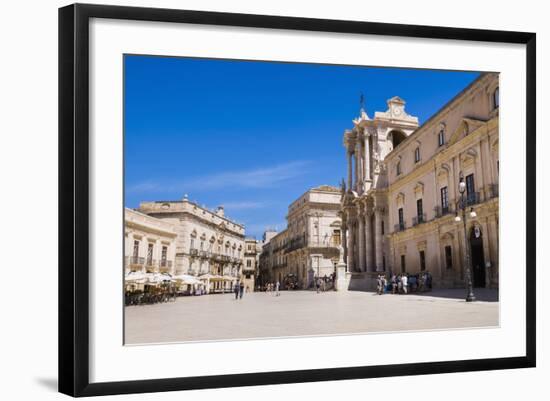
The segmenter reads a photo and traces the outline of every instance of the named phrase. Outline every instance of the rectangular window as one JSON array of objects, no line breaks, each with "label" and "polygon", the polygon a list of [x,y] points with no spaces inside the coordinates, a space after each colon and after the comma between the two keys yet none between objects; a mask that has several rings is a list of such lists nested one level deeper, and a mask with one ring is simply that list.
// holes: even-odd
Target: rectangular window
[{"label": "rectangular window", "polygon": [[399,208],[398,211],[398,215],[399,227],[402,231],[404,228],[404,223],[403,208]]},{"label": "rectangular window", "polygon": [[438,134],[438,146],[443,146],[445,142],[445,139],[444,132],[442,129]]},{"label": "rectangular window", "polygon": [[401,173],[401,162],[398,162],[396,168],[396,175],[400,175]]},{"label": "rectangular window", "polygon": [[340,230],[334,230],[333,233],[333,241],[334,245],[339,246],[341,243]]},{"label": "rectangular window", "polygon": [[406,272],[406,266],[405,255],[401,255],[401,272],[404,273]]},{"label": "rectangular window", "polygon": [[148,244],[147,257],[147,265],[151,266],[152,264],[153,254],[154,244],[150,243]]},{"label": "rectangular window", "polygon": [[166,266],[167,256],[167,247],[163,245],[161,255],[162,266]]},{"label": "rectangular window", "polygon": [[444,214],[448,212],[449,211],[448,198],[448,189],[445,185],[445,187],[441,188],[441,201],[442,213]]},{"label": "rectangular window", "polygon": [[420,269],[421,271],[425,271],[426,270],[425,259],[425,252],[426,251],[422,250],[419,252],[420,260]]},{"label": "rectangular window", "polygon": [[247,261],[247,267],[251,267],[251,261],[249,258]]},{"label": "rectangular window", "polygon": [[445,252],[446,268],[448,269],[452,269],[452,250],[451,246],[445,246]]},{"label": "rectangular window", "polygon": [[420,149],[418,146],[415,150],[414,156],[415,162],[416,163],[418,163],[420,160]]},{"label": "rectangular window", "polygon": [[417,215],[418,223],[424,222],[423,221],[423,204],[422,199],[418,199],[417,202]]},{"label": "rectangular window", "polygon": [[140,241],[136,240],[134,241],[133,250],[133,257],[136,258],[139,256],[139,249]]},{"label": "rectangular window", "polygon": [[195,239],[191,238],[190,243],[190,249],[194,249],[194,240]]},{"label": "rectangular window", "polygon": [[469,174],[471,175],[466,176],[466,190],[467,200],[469,204],[473,203],[475,200],[475,189],[474,174]]}]

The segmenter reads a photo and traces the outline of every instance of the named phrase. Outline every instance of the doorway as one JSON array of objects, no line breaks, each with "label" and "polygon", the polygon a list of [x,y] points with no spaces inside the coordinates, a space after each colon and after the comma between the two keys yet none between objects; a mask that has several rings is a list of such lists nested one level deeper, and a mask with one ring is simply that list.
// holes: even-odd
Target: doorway
[{"label": "doorway", "polygon": [[472,273],[473,287],[485,287],[485,265],[483,248],[482,233],[480,227],[475,226],[471,229],[470,242]]}]

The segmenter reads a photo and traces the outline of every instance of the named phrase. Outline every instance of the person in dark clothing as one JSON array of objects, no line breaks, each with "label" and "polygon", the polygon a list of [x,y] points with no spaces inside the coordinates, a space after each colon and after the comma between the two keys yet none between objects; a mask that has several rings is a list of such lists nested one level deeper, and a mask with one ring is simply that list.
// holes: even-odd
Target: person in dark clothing
[{"label": "person in dark clothing", "polygon": [[238,284],[235,284],[234,287],[235,299],[237,300],[239,297],[240,288]]},{"label": "person in dark clothing", "polygon": [[239,298],[243,299],[242,298],[244,293],[244,284],[242,281],[239,286]]}]

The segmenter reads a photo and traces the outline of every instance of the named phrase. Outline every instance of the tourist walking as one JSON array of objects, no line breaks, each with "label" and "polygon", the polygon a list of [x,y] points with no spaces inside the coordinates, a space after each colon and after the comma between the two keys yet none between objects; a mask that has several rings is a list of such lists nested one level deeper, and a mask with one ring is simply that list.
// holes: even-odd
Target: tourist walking
[{"label": "tourist walking", "polygon": [[239,286],[239,298],[242,299],[244,291],[244,284],[242,281]]},{"label": "tourist walking", "polygon": [[280,283],[278,280],[275,285],[276,296],[279,296],[280,295],[279,291],[280,287]]},{"label": "tourist walking", "polygon": [[407,294],[408,282],[408,278],[406,274],[403,274],[401,279],[402,281],[402,286],[404,295],[405,294]]},{"label": "tourist walking", "polygon": [[316,283],[316,292],[319,293],[320,291],[321,282],[320,278],[317,278]]},{"label": "tourist walking", "polygon": [[398,286],[397,282],[397,278],[395,274],[393,274],[391,278],[392,290],[392,294],[395,294],[397,292]]},{"label": "tourist walking", "polygon": [[237,282],[234,286],[235,299],[238,300],[239,296],[239,286]]}]

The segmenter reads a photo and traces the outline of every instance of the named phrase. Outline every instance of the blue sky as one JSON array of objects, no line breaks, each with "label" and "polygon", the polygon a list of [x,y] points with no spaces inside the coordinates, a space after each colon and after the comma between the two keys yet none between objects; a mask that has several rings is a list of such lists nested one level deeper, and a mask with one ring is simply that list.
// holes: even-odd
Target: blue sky
[{"label": "blue sky", "polygon": [[387,110],[386,100],[397,95],[405,100],[407,113],[418,116],[421,124],[479,75],[475,72],[460,72],[282,63],[139,56],[127,55],[124,60],[125,76],[125,206],[135,208],[141,201],[164,200],[180,200],[187,193],[190,199],[211,209],[223,204],[228,217],[245,224],[247,235],[260,238],[266,227],[285,228],[287,206],[309,188],[324,184],[337,185],[346,172],[346,162],[342,139],[344,130],[353,126],[351,120],[358,115],[360,93],[364,94],[366,112],[372,117],[375,111]]}]

